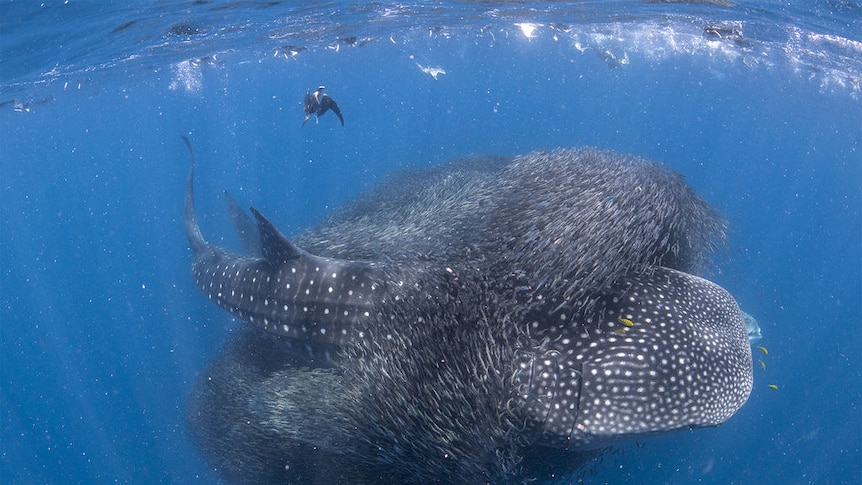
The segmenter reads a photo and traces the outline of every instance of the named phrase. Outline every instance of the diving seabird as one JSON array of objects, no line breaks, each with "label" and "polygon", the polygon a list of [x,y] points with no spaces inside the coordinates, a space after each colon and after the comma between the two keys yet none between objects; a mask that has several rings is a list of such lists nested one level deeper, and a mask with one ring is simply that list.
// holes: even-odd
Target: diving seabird
[{"label": "diving seabird", "polygon": [[339,118],[343,127],[344,123],[342,114],[336,102],[329,96],[323,93],[325,86],[319,86],[316,91],[312,93],[308,89],[305,97],[304,106],[305,118],[302,125],[303,127],[313,113],[317,124],[320,116],[331,109]]}]

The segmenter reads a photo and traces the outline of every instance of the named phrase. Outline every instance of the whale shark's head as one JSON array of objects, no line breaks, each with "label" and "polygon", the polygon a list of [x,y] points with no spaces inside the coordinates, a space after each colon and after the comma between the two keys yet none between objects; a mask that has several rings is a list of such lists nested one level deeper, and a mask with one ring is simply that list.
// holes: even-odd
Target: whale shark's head
[{"label": "whale shark's head", "polygon": [[723,423],[746,402],[752,386],[751,356],[743,315],[735,301],[724,289],[704,279],[666,268],[657,268],[649,274],[631,277],[601,299],[598,308],[584,320],[572,322],[561,309],[548,315],[548,321],[560,323],[539,325],[533,335],[534,346],[520,349],[518,368],[514,381],[533,421],[538,423],[549,443],[576,448],[597,448],[635,436],[684,428],[714,426]]}]

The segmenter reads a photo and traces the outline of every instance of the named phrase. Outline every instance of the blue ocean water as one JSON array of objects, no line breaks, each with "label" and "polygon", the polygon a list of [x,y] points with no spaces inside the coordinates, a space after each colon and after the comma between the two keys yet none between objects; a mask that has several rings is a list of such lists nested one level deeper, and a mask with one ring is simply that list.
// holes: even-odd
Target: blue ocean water
[{"label": "blue ocean water", "polygon": [[[198,157],[198,211],[202,228],[212,242],[236,248],[220,196],[223,190],[260,209],[287,234],[297,233],[399,168],[433,165],[469,153],[516,155],[539,149],[590,145],[659,160],[675,169],[731,222],[729,247],[718,255],[710,278],[729,290],[762,327],[768,356],[756,350],[755,386],[748,403],[724,426],[668,434],[619,447],[581,475],[588,483],[862,483],[862,338],[858,324],[862,293],[862,5],[852,1],[786,2],[468,2],[420,4],[328,2],[296,7],[289,2],[87,2],[65,1],[0,3],[0,378],[0,480],[4,483],[216,483],[220,480],[190,441],[183,414],[193,383],[240,323],[199,295],[188,273],[191,255],[182,225],[182,202],[189,157],[179,135],[190,137]],[[344,112],[344,128],[331,113],[301,128],[303,94],[323,83]]]}]

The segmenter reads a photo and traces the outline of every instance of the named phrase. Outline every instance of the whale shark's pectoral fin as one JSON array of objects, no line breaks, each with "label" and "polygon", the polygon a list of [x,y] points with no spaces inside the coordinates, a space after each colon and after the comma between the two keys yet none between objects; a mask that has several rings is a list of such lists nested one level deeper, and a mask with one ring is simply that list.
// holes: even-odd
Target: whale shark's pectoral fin
[{"label": "whale shark's pectoral fin", "polygon": [[227,190],[224,192],[229,216],[235,231],[246,253],[251,256],[262,256],[261,251],[261,244],[260,233],[256,224],[240,206]]}]

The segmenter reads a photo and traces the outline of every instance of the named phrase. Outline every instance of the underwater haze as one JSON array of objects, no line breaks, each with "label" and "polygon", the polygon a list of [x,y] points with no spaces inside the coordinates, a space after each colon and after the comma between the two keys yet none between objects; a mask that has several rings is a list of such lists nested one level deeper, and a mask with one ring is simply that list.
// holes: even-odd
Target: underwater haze
[{"label": "underwater haze", "polygon": [[[194,385],[231,335],[247,324],[215,306],[196,288],[189,271],[193,256],[183,228],[183,200],[190,157],[181,135],[195,147],[198,222],[211,243],[239,250],[221,195],[226,188],[243,206],[255,206],[289,237],[321,222],[325,216],[401,169],[433,166],[470,154],[511,156],[564,147],[595,147],[658,161],[681,173],[695,192],[717,208],[729,223],[728,239],[705,276],[728,290],[759,325],[763,336],[753,346],[754,386],[747,403],[722,426],[659,435],[614,446],[575,474],[553,483],[792,483],[849,484],[862,482],[862,231],[862,4],[854,1],[702,1],[466,2],[401,3],[158,1],[116,2],[4,0],[0,5],[0,477],[1,483],[227,483],[192,441],[186,414]],[[303,122],[305,93],[322,85],[339,106],[344,122],[331,111]]]}]

